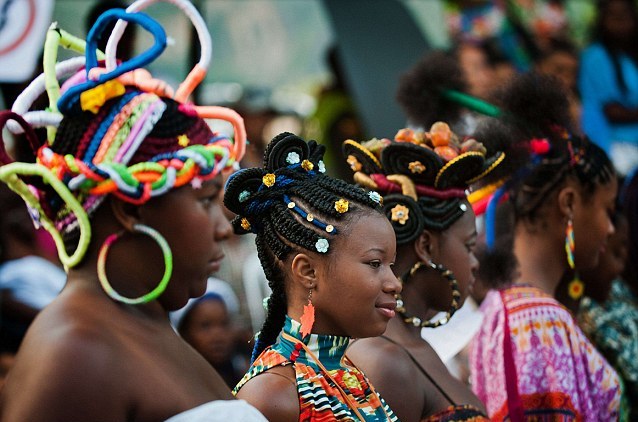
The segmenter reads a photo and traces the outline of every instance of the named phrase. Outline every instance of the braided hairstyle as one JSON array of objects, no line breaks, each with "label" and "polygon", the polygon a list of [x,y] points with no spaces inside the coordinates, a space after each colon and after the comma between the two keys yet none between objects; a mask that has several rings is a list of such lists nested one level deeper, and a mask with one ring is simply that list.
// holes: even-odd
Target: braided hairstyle
[{"label": "braided hairstyle", "polygon": [[225,206],[237,215],[232,222],[236,234],[256,233],[257,252],[272,292],[268,300],[268,309],[266,319],[258,336],[253,353],[253,360],[267,347],[273,343],[284,324],[287,307],[284,261],[298,251],[304,250],[329,255],[332,251],[330,244],[335,235],[346,233],[351,220],[363,212],[380,212],[380,196],[326,175],[322,159],[325,147],[313,141],[308,142],[290,133],[281,133],[270,142],[265,152],[263,168],[248,168],[235,173],[227,182],[224,199]]},{"label": "braided hairstyle", "polygon": [[354,173],[354,181],[360,185],[379,190],[383,194],[384,212],[394,228],[397,245],[405,245],[417,239],[425,229],[440,232],[448,228],[468,210],[466,191],[469,185],[479,180],[494,169],[504,158],[500,152],[486,158],[486,149],[474,139],[461,140],[451,131],[446,123],[437,122],[426,132],[403,129],[396,134],[394,141],[373,139],[362,144],[349,140],[343,143],[343,152]]},{"label": "braided hairstyle", "polygon": [[[100,171],[98,163],[109,162],[108,156],[115,157],[116,149],[101,155],[105,158],[97,158],[98,153],[113,140],[114,136],[108,134],[112,127],[114,121],[121,120],[120,132],[131,131],[138,117],[132,112],[130,116],[122,112],[122,108],[145,93],[136,89],[128,88],[125,94],[107,101],[97,114],[86,111],[65,117],[60,123],[55,140],[49,149],[59,156],[71,156],[93,167],[96,172]],[[164,110],[136,150],[131,155],[127,165],[131,166],[140,163],[157,161],[163,155],[167,156],[184,148],[184,140],[180,144],[180,139],[188,139],[188,146],[205,145],[216,137],[205,122],[194,113],[170,98],[155,97],[152,102]],[[71,211],[56,191],[45,185],[34,182],[34,186],[41,190],[42,206],[49,218],[56,222],[56,226],[61,231],[68,253],[76,248],[80,232]],[[80,192],[77,197],[84,205],[90,218],[103,200],[104,196],[95,196],[87,192]],[[128,201],[140,204],[149,198],[144,193],[143,185],[138,185],[134,193],[127,197]]]},{"label": "braided hairstyle", "polygon": [[[0,179],[25,200],[36,225],[43,225],[53,236],[61,261],[67,269],[81,263],[90,244],[91,228],[89,218],[107,197],[113,196],[135,205],[142,205],[152,198],[189,183],[196,187],[234,165],[243,156],[245,139],[243,121],[234,111],[220,107],[201,107],[185,102],[185,98],[203,77],[208,64],[199,64],[175,95],[165,82],[154,78],[142,68],[160,55],[166,44],[166,34],[158,23],[146,15],[113,8],[100,16],[85,42],[70,35],[53,26],[48,32],[45,47],[44,73],[30,84],[14,103],[13,110],[0,112],[0,129],[6,125],[11,131],[22,131],[36,159],[35,163],[17,162],[9,156],[0,134]],[[97,60],[95,44],[108,24],[118,19],[138,23],[151,32],[155,39],[153,47],[141,55],[119,64],[109,71]],[[223,119],[233,123],[236,141],[211,131],[203,117]],[[85,58],[77,57],[55,64],[57,46],[65,44],[85,49]],[[45,89],[50,101],[48,110],[30,110],[34,100],[42,94]],[[47,127],[47,141],[38,137],[34,128]],[[181,0],[177,6],[188,8],[191,4]],[[70,72],[71,76],[62,83],[61,79]],[[202,50],[208,50],[208,43],[203,43]],[[197,21],[194,11],[190,16]]]},{"label": "braided hairstyle", "polygon": [[612,180],[615,175],[612,163],[602,149],[585,138],[572,134],[568,101],[563,88],[556,79],[533,73],[526,73],[512,80],[499,95],[504,112],[500,121],[488,121],[477,130],[476,137],[488,147],[504,151],[507,157],[501,165],[485,179],[485,183],[506,179],[505,189],[510,196],[515,222],[523,218],[532,220],[538,217],[539,210],[552,194],[562,187],[569,178],[577,180],[587,198],[597,187]]}]

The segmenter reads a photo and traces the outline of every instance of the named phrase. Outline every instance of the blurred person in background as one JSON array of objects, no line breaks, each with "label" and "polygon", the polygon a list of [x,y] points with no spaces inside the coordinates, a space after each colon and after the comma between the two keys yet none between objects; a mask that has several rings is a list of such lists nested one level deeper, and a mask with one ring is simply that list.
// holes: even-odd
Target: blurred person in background
[{"label": "blurred person in background", "polygon": [[535,70],[539,73],[549,75],[558,79],[563,85],[569,101],[571,118],[577,125],[576,129],[580,132],[581,112],[582,106],[578,90],[579,52],[568,40],[550,39],[546,48],[539,52],[539,56],[535,59]]},{"label": "blurred person in background", "polygon": [[65,285],[66,274],[57,261],[57,257],[51,256],[48,243],[50,236],[42,230],[36,230],[23,201],[4,185],[0,185],[0,254],[0,341],[7,350],[16,352],[28,327],[40,311],[56,297]]},{"label": "blurred person in background", "polygon": [[582,279],[585,285],[585,291],[577,311],[577,320],[584,333],[588,336],[596,347],[617,371],[623,381],[626,401],[629,405],[628,420],[635,420],[638,416],[638,304],[622,276],[628,256],[628,240],[629,228],[627,219],[621,211],[616,213],[614,220],[616,231],[610,238],[598,265],[593,269],[582,274]]},{"label": "blurred person in background", "polygon": [[229,310],[223,297],[210,288],[203,296],[192,300],[178,313],[171,316],[172,322],[182,337],[214,367],[231,389],[236,385],[249,367],[249,356],[242,355],[236,353],[237,338],[232,319],[233,315]]},{"label": "blurred person in background", "polygon": [[607,152],[620,173],[626,176],[638,163],[638,42],[638,14],[634,0],[599,0],[598,5],[598,12],[592,44],[583,51],[578,82],[583,105],[581,124],[584,132]]}]

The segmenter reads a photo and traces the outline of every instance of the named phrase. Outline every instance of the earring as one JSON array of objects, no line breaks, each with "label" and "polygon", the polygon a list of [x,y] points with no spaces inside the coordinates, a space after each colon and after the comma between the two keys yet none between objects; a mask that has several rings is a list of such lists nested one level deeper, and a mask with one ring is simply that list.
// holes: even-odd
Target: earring
[{"label": "earring", "polygon": [[572,219],[570,215],[567,224],[565,242],[565,248],[568,264],[571,269],[574,270],[574,278],[568,283],[568,295],[574,300],[579,300],[582,296],[584,292],[584,284],[580,279],[576,271],[574,257],[575,245],[573,225]]},{"label": "earring", "polygon": [[130,298],[120,295],[111,285],[107,278],[105,266],[108,251],[111,246],[124,232],[124,231],[111,235],[105,240],[100,249],[98,259],[98,278],[103,289],[110,298],[122,303],[136,305],[150,302],[158,298],[165,290],[172,274],[173,265],[172,254],[171,250],[166,240],[160,233],[148,226],[141,224],[134,224],[132,228],[132,232],[145,234],[154,239],[159,246],[163,254],[165,269],[163,277],[158,285],[150,292],[136,298]]},{"label": "earring", "polygon": [[[417,317],[411,317],[407,315],[402,298],[400,294],[396,294],[397,304],[396,311],[402,316],[405,323],[418,327],[436,328],[447,323],[455,312],[459,309],[459,304],[461,296],[457,281],[453,273],[442,265],[433,263],[430,259],[426,264],[431,268],[439,272],[441,276],[447,280],[452,291],[452,300],[449,309],[444,317],[434,322],[424,321]],[[419,260],[410,270],[405,280],[399,279],[403,284],[417,271],[425,264]]]},{"label": "earring", "polygon": [[310,334],[315,320],[315,309],[312,303],[312,286],[309,291],[308,301],[307,305],[304,305],[303,313],[301,317],[301,332],[302,339],[306,337],[306,335]]}]

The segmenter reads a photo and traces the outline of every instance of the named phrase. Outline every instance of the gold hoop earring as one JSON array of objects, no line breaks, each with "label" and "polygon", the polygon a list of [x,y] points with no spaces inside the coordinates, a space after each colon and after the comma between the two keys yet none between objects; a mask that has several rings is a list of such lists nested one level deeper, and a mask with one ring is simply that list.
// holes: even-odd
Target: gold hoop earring
[{"label": "gold hoop earring", "polygon": [[98,278],[103,289],[110,298],[122,303],[134,305],[148,303],[158,298],[165,290],[172,274],[173,267],[172,252],[165,238],[157,231],[148,226],[141,224],[134,224],[131,232],[144,234],[154,239],[159,246],[163,254],[165,269],[164,274],[159,284],[151,291],[143,295],[136,298],[130,298],[120,295],[112,286],[108,280],[106,273],[105,264],[109,249],[121,235],[125,233],[124,231],[110,235],[103,243],[99,251],[97,267],[98,271]]},{"label": "gold hoop earring", "polygon": [[405,323],[418,327],[436,328],[447,323],[455,312],[459,309],[459,304],[461,296],[457,281],[453,273],[442,265],[433,263],[430,259],[427,263],[419,261],[411,268],[404,280],[398,278],[403,284],[411,277],[424,265],[439,272],[441,276],[447,280],[452,291],[452,300],[449,309],[444,317],[434,322],[426,321],[422,321],[419,317],[407,316],[403,300],[400,294],[396,294],[397,304],[396,310],[402,317]]}]

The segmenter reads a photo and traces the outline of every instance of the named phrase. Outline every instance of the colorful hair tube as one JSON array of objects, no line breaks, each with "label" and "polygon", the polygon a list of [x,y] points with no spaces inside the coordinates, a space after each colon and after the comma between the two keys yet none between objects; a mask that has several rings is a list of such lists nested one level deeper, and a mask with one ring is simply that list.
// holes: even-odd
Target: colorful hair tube
[{"label": "colorful hair tube", "polygon": [[[212,53],[212,41],[205,22],[195,7],[189,1],[183,0],[163,0],[176,6],[182,10],[191,21],[195,28],[199,38],[201,53],[200,60],[190,72],[186,78],[180,85],[174,97],[177,102],[185,102],[188,97],[204,78],[208,70],[211,61]],[[116,24],[106,46],[106,67],[109,72],[116,68],[116,53],[117,45],[123,34],[127,24],[124,20],[119,20]],[[138,0],[129,6],[126,10],[128,12],[137,12],[144,9],[150,5],[157,2],[157,0]]]}]

